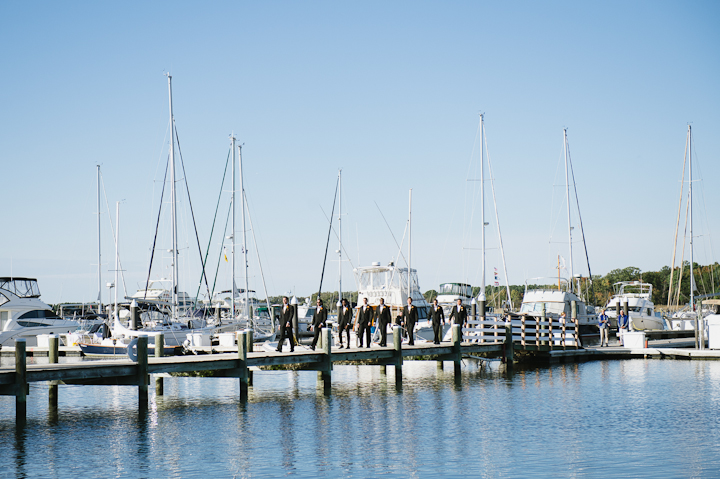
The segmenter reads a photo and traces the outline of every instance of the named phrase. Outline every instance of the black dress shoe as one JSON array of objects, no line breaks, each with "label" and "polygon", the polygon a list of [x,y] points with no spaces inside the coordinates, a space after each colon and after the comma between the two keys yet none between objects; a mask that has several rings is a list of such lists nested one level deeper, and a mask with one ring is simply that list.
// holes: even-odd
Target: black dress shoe
[{"label": "black dress shoe", "polygon": [[294,348],[293,348],[289,350],[291,351],[289,352],[294,352]]},{"label": "black dress shoe", "polygon": [[316,347],[312,346],[309,348],[313,351],[316,349],[314,348]]},{"label": "black dress shoe", "polygon": [[277,352],[282,352],[282,350],[280,349],[276,349]]}]

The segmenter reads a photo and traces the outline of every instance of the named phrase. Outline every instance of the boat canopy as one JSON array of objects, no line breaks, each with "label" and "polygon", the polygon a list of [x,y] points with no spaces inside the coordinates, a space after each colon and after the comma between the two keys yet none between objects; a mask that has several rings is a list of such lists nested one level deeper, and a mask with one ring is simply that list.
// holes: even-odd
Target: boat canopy
[{"label": "boat canopy", "polygon": [[9,292],[21,298],[40,298],[40,293],[36,278],[18,278],[2,277],[0,280],[0,288]]}]

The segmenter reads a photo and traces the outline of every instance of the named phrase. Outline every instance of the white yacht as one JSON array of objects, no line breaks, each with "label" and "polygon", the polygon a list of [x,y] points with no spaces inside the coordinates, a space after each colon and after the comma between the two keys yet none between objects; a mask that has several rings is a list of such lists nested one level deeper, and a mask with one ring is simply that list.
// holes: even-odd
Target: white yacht
[{"label": "white yacht", "polygon": [[0,346],[14,346],[15,339],[25,339],[28,347],[37,346],[37,335],[46,334],[63,334],[76,330],[79,326],[78,322],[61,318],[54,313],[51,307],[39,299],[40,293],[36,279],[32,278],[2,277],[0,281]]},{"label": "white yacht", "polygon": [[[358,278],[358,304],[363,304],[363,299],[367,298],[370,305],[374,307],[378,306],[380,298],[384,299],[385,305],[390,308],[393,324],[402,311],[403,307],[407,305],[408,292],[410,288],[413,304],[418,310],[418,321],[415,328],[418,339],[432,340],[432,328],[428,315],[430,306],[420,291],[416,269],[401,268],[390,262],[387,266],[383,266],[378,262],[374,262],[371,266],[355,268],[355,272]],[[424,329],[429,327],[430,335],[423,334]]]},{"label": "white yacht", "polygon": [[623,308],[624,303],[628,303],[628,313],[630,321],[630,325],[633,330],[660,330],[664,329],[664,322],[661,316],[655,314],[655,309],[654,304],[651,300],[652,296],[652,285],[648,283],[643,283],[639,281],[627,281],[613,284],[613,289],[614,293],[605,306],[607,316],[610,320],[612,327],[617,328],[617,307]]},{"label": "white yacht", "polygon": [[442,306],[446,317],[448,317],[453,306],[457,305],[457,300],[460,299],[464,305],[469,306],[473,298],[472,293],[472,286],[464,283],[444,283],[439,286],[437,299],[440,306]]},{"label": "white yacht", "polygon": [[[571,302],[576,301],[578,324],[585,329],[589,327],[597,327],[597,315],[594,307],[586,304],[580,296],[574,292],[578,287],[571,291],[570,282],[561,278],[557,288],[547,285],[531,287],[526,280],[525,291],[519,313],[528,313],[534,316],[539,316],[544,306],[546,316],[556,319],[564,312],[568,321],[571,317]],[[537,284],[550,279],[548,278],[534,278],[530,280]]]}]

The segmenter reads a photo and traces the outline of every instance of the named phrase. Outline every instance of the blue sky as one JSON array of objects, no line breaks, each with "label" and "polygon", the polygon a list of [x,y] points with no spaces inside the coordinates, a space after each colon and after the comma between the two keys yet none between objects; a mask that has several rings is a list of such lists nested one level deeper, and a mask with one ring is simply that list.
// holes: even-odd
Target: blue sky
[{"label": "blue sky", "polygon": [[[398,250],[374,202],[379,205],[399,240],[407,218],[409,188],[413,188],[413,259],[423,291],[450,280],[479,284],[478,254],[461,249],[478,247],[478,225],[469,224],[469,178],[479,112],[484,112],[510,283],[521,284],[526,278],[552,275],[558,253],[568,256],[562,221],[557,222],[563,127],[567,128],[593,274],[631,265],[651,271],[670,263],[687,124],[692,122],[699,173],[696,219],[697,262],[717,261],[709,251],[718,234],[720,193],[712,184],[720,175],[720,5],[716,2],[111,2],[4,2],[0,3],[0,153],[4,203],[0,255],[1,274],[38,277],[45,301],[88,301],[96,298],[95,164],[101,165],[109,203],[122,200],[120,246],[128,290],[133,293],[146,277],[167,147],[167,71],[173,74],[175,117],[201,242],[206,248],[232,131],[243,144],[246,189],[270,294],[311,294],[319,283],[328,227],[322,209],[330,213],[338,168],[343,168],[343,238],[352,263],[344,263],[344,289],[354,289],[351,267],[395,258]],[[199,276],[198,255],[185,216],[181,223],[181,288],[194,294]],[[107,214],[103,214],[103,282],[110,280],[114,249]],[[337,260],[331,256],[323,289],[337,289]],[[250,288],[262,288],[252,245]],[[488,268],[502,268],[495,249],[488,255]],[[152,277],[163,276],[168,264],[160,261]],[[227,267],[222,264],[219,282],[228,287]],[[488,246],[494,247],[494,230],[488,229]]]}]

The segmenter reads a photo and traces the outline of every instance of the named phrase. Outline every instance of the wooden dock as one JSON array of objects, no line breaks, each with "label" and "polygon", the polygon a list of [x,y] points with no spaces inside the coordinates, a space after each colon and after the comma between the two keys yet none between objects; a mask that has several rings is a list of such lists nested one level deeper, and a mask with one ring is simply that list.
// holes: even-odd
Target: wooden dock
[{"label": "wooden dock", "polygon": [[[466,328],[452,324],[452,341],[439,344],[421,343],[411,346],[403,343],[400,326],[392,327],[392,346],[333,350],[330,329],[322,329],[320,348],[314,351],[303,348],[294,352],[254,351],[252,330],[237,332],[237,346],[233,352],[165,357],[160,356],[148,357],[147,337],[139,337],[137,341],[137,360],[130,359],[57,363],[61,351],[58,337],[51,337],[48,352],[49,364],[28,364],[25,340],[16,341],[14,368],[0,368],[0,395],[16,396],[16,424],[24,426],[26,419],[26,399],[30,382],[48,382],[50,409],[57,412],[58,384],[91,385],[127,385],[138,387],[138,403],[141,411],[147,410],[150,375],[155,375],[156,395],[163,395],[163,374],[212,371],[212,377],[231,377],[239,379],[239,399],[244,402],[248,397],[248,387],[252,385],[252,368],[293,365],[306,370],[316,370],[326,393],[331,393],[331,378],[334,363],[352,361],[369,361],[375,364],[394,367],[396,383],[402,384],[402,367],[404,358],[453,362],[456,378],[460,378],[462,357],[502,358],[508,369],[512,368],[516,351],[527,351],[533,356],[549,362],[583,361],[604,359],[653,358],[720,359],[720,351],[688,349],[681,348],[694,346],[694,341],[681,337],[652,341],[652,347],[635,349],[619,347],[599,348],[581,348],[577,321],[559,324],[549,317],[508,317],[504,318],[469,320]],[[164,339],[161,334],[155,340],[161,345]],[[163,354],[161,347],[154,350],[157,355]]]}]

